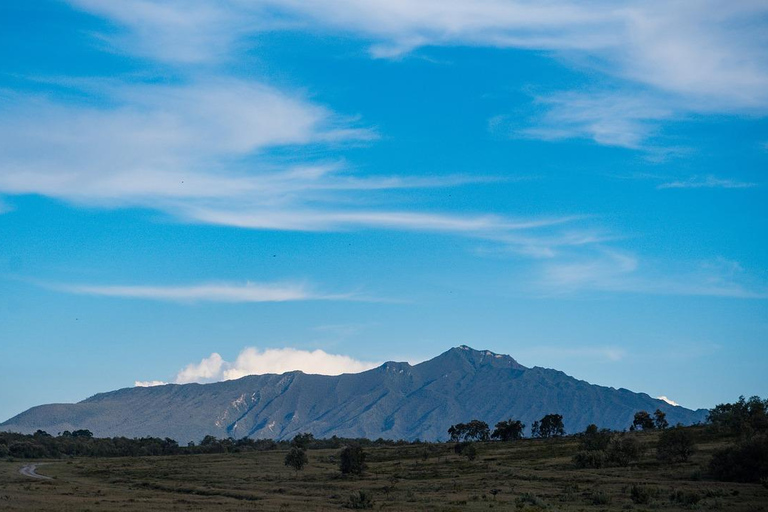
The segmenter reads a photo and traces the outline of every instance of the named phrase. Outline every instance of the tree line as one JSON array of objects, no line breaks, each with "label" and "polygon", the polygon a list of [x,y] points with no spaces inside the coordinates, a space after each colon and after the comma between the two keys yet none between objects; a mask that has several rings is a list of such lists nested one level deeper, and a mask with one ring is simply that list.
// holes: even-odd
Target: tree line
[{"label": "tree line", "polygon": [[[0,432],[0,457],[33,458],[149,456],[280,450],[288,451],[284,463],[299,472],[307,463],[306,450],[311,449],[340,449],[340,470],[345,474],[359,474],[365,467],[365,447],[420,445],[422,441],[347,439],[334,436],[326,439],[315,438],[311,433],[300,433],[291,440],[217,438],[209,435],[198,442],[182,446],[173,439],[148,437],[131,439],[125,437],[97,438],[88,430],[82,429],[51,435],[41,430],[29,435]],[[657,409],[654,413],[638,410],[629,426],[630,431],[660,431],[656,445],[656,457],[660,462],[675,463],[687,461],[696,449],[697,436],[705,435],[730,439],[730,443],[715,453],[709,464],[710,473],[719,480],[750,482],[768,478],[768,401],[755,396],[748,399],[741,397],[734,403],[719,404],[708,412],[706,428],[697,430],[676,426],[670,428],[663,411]],[[571,434],[579,440],[579,449],[572,461],[579,467],[626,466],[637,462],[643,454],[644,447],[637,437],[625,432],[618,432],[589,425],[583,433]],[[487,423],[477,419],[449,426],[448,433],[456,451],[472,460],[478,455],[473,443],[492,441],[511,442],[525,437],[525,425],[519,420],[511,418],[497,423],[492,431]],[[533,422],[529,431],[532,438],[549,439],[566,436],[562,416],[553,412]]]}]

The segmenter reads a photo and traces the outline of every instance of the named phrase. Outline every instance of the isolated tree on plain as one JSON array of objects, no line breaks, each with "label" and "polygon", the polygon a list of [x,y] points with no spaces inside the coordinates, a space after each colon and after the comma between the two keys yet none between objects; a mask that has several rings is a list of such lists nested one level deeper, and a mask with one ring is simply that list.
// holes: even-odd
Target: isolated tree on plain
[{"label": "isolated tree on plain", "polygon": [[308,458],[304,449],[294,446],[289,451],[286,456],[284,460],[285,465],[292,468],[297,472],[303,469],[308,462]]},{"label": "isolated tree on plain", "polygon": [[361,475],[367,467],[365,463],[366,455],[361,446],[357,445],[349,445],[343,449],[340,455],[340,470],[342,474],[352,474]]},{"label": "isolated tree on plain", "polygon": [[634,415],[634,419],[632,425],[633,429],[651,430],[655,428],[654,420],[651,416],[647,411],[639,411]]},{"label": "isolated tree on plain", "polygon": [[667,428],[669,425],[666,419],[666,414],[658,408],[654,413],[654,422],[655,428],[662,430]]},{"label": "isolated tree on plain", "polygon": [[533,422],[531,429],[533,437],[546,438],[560,437],[566,434],[565,433],[562,414],[549,414],[544,416],[541,420]]},{"label": "isolated tree on plain", "polygon": [[491,435],[491,437],[505,442],[508,441],[520,439],[524,436],[524,430],[525,426],[520,420],[514,420],[510,418],[509,420],[499,422],[495,425],[495,429]]}]

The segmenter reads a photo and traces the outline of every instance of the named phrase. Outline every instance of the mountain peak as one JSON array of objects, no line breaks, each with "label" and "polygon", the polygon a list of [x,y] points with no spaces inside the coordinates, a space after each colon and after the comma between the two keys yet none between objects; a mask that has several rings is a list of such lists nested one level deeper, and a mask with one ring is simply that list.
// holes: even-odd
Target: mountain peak
[{"label": "mountain peak", "polygon": [[451,360],[466,361],[475,367],[486,366],[490,366],[499,368],[527,369],[518,363],[515,359],[508,355],[500,354],[495,353],[489,350],[478,350],[466,345],[460,345],[450,349],[433,360],[445,363]]}]

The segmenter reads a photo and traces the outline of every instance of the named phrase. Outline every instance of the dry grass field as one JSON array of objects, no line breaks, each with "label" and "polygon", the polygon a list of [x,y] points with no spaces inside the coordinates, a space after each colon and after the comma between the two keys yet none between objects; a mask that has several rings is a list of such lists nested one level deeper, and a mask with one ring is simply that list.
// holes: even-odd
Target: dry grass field
[{"label": "dry grass field", "polygon": [[451,444],[367,448],[368,469],[362,477],[342,477],[338,469],[338,450],[309,450],[309,465],[298,473],[284,466],[284,451],[135,458],[101,458],[39,461],[47,463],[37,469],[40,474],[51,476],[53,480],[37,480],[18,474],[21,467],[33,461],[7,460],[0,462],[0,510],[70,511],[238,510],[291,511],[337,510],[355,505],[350,496],[361,491],[372,498],[371,509],[399,511],[546,510],[578,511],[599,510],[703,510],[768,511],[768,489],[764,485],[717,482],[706,479],[706,467],[712,452],[723,443],[717,441],[701,444],[690,462],[663,466],[654,460],[655,433],[638,434],[647,449],[642,461],[632,467],[577,470],[570,459],[577,450],[577,441],[568,438],[555,441],[525,440],[508,443],[480,443],[475,461],[454,453]]}]

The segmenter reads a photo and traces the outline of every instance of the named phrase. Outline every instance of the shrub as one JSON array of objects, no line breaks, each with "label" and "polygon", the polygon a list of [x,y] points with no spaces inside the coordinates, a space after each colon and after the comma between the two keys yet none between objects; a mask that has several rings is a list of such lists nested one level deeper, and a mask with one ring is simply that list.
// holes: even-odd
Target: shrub
[{"label": "shrub", "polygon": [[632,462],[636,462],[642,457],[642,447],[639,441],[633,437],[627,436],[619,436],[612,439],[606,452],[606,458],[608,462],[620,466],[629,466]]},{"label": "shrub", "polygon": [[28,441],[20,441],[16,442],[12,442],[8,447],[8,451],[11,456],[19,458],[44,458],[47,454],[44,447]]},{"label": "shrub", "polygon": [[596,468],[594,469],[602,468],[605,464],[606,457],[604,451],[579,451],[573,458],[574,464],[579,468]]},{"label": "shrub", "polygon": [[595,505],[607,505],[611,503],[611,497],[603,491],[593,491],[591,494],[592,503]]},{"label": "shrub", "polygon": [[643,485],[633,484],[630,490],[630,497],[634,504],[641,504],[645,505],[650,503],[650,501],[658,495],[658,489],[647,485]]},{"label": "shrub", "polygon": [[353,493],[349,496],[347,501],[345,505],[346,508],[355,509],[368,509],[373,508],[373,500],[371,495],[368,491],[360,490]]},{"label": "shrub", "polygon": [[666,430],[660,435],[657,447],[657,458],[662,461],[669,462],[686,462],[695,451],[694,432],[679,426],[670,429]]},{"label": "shrub", "polygon": [[688,506],[692,506],[697,504],[702,498],[702,497],[698,492],[694,491],[689,491],[673,490],[670,496],[670,501],[683,505]]},{"label": "shrub", "polygon": [[477,455],[477,451],[474,445],[470,443],[470,445],[466,447],[463,451],[463,455],[467,457],[468,460],[472,461],[476,459]]},{"label": "shrub", "polygon": [[285,465],[292,468],[297,472],[303,468],[307,464],[308,460],[306,453],[303,449],[293,446],[287,454],[284,460]]},{"label": "shrub", "polygon": [[522,508],[527,504],[544,509],[548,507],[548,503],[541,498],[533,494],[529,493],[523,493],[515,499],[515,504],[517,508]]},{"label": "shrub", "polygon": [[717,480],[744,482],[758,482],[763,478],[768,477],[768,436],[762,435],[753,437],[733,446],[720,450],[713,455],[709,467],[712,474]]},{"label": "shrub", "polygon": [[361,475],[367,467],[365,463],[366,454],[359,445],[349,445],[343,449],[340,455],[340,469],[343,474],[352,474]]},{"label": "shrub", "polygon": [[580,449],[584,451],[603,451],[607,449],[612,437],[611,431],[607,429],[598,430],[597,425],[589,425],[582,435],[580,445]]}]

